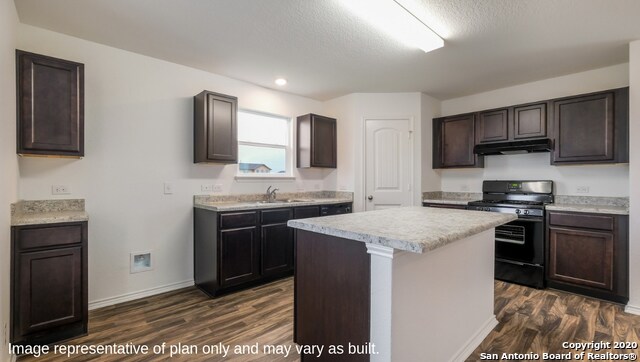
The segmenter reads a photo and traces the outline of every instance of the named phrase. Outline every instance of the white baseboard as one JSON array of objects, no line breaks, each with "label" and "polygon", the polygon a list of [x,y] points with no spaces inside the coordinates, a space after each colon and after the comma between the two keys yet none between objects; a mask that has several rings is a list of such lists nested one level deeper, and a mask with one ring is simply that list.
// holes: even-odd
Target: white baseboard
[{"label": "white baseboard", "polygon": [[88,308],[91,310],[116,304],[134,300],[154,295],[179,289],[195,285],[193,280],[188,280],[186,281],[178,282],[143,290],[124,294],[119,296],[111,297],[89,302]]},{"label": "white baseboard", "polygon": [[451,359],[450,362],[464,362],[474,351],[482,342],[488,335],[499,323],[494,315],[477,331],[477,333],[468,340],[458,351]]},{"label": "white baseboard", "polygon": [[640,315],[640,307],[628,304],[625,307],[624,311],[627,313],[636,315]]}]

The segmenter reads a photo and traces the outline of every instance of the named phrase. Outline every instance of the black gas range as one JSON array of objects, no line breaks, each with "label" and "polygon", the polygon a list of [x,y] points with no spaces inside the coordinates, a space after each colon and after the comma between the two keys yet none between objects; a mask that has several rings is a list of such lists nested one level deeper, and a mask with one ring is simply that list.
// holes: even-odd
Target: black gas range
[{"label": "black gas range", "polygon": [[483,200],[468,203],[468,209],[473,210],[516,214],[518,219],[509,223],[496,227],[495,238],[495,252],[496,256],[495,273],[496,279],[508,281],[539,288],[544,288],[544,213],[545,205],[553,202],[553,181],[517,181],[496,180],[483,182]]}]

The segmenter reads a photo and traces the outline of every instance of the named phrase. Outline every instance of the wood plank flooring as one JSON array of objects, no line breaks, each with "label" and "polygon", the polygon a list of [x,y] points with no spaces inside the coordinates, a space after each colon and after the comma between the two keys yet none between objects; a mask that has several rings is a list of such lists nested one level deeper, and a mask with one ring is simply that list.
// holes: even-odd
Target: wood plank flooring
[{"label": "wood plank flooring", "polygon": [[[501,353],[537,353],[542,362],[543,353],[561,354],[581,352],[561,347],[563,342],[640,342],[640,317],[624,313],[624,306],[586,297],[549,289],[539,290],[502,282],[495,281],[495,313],[499,323],[466,361],[479,361],[482,353],[503,355]],[[598,351],[588,347],[584,352],[603,353],[640,353],[639,349],[606,349]]]},{"label": "wood plank flooring", "polygon": [[[24,356],[18,361],[156,361],[169,359],[169,345],[197,345],[200,354],[173,356],[172,361],[299,361],[292,341],[293,307],[293,279],[289,278],[269,284],[212,300],[194,287],[180,290],[92,311],[89,318],[89,335],[66,342],[65,345],[132,344],[151,346],[166,343],[166,353],[159,355],[110,355],[97,357],[93,355],[68,357],[50,354],[39,358]],[[623,313],[623,306],[553,290],[538,290],[502,282],[495,282],[495,312],[500,323],[466,361],[479,361],[481,353],[559,353],[571,352],[562,348],[562,342],[622,341],[629,342],[640,342],[640,317]],[[279,345],[292,346],[292,353],[287,357],[275,354],[239,355],[230,354],[226,359],[218,354],[202,354],[202,348],[219,344],[233,345]],[[636,350],[606,350],[598,352],[640,353]],[[429,361],[427,351],[424,360]]]}]

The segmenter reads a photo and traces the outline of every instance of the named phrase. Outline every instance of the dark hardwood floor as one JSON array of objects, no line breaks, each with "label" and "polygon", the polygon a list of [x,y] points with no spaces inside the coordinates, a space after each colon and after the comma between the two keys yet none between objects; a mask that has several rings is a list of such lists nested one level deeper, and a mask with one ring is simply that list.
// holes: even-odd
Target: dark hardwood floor
[{"label": "dark hardwood floor", "polygon": [[[166,343],[166,352],[162,355],[154,355],[151,351],[146,355],[76,356],[72,358],[51,354],[39,358],[23,357],[19,361],[156,361],[169,359],[169,345],[197,345],[200,354],[173,356],[172,361],[298,361],[298,356],[292,341],[293,305],[293,279],[289,278],[269,284],[215,299],[211,299],[195,288],[188,288],[92,311],[89,318],[89,335],[64,343],[68,345],[128,344],[153,346]],[[499,324],[467,360],[479,362],[481,353],[565,353],[570,351],[562,348],[562,342],[622,341],[627,342],[640,342],[640,317],[624,313],[622,306],[598,300],[553,290],[538,290],[496,281],[495,310]],[[292,352],[288,357],[273,354],[241,355],[230,354],[226,359],[217,354],[202,354],[202,348],[219,344],[232,345],[281,345],[292,346]],[[600,352],[640,352],[636,350],[605,350]]]}]

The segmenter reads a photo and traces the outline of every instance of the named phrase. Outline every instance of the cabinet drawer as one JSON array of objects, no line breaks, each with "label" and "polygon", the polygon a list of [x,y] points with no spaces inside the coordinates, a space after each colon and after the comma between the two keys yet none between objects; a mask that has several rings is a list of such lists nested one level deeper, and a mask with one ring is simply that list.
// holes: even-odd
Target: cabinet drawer
[{"label": "cabinet drawer", "polygon": [[25,249],[47,247],[80,243],[82,242],[82,224],[77,224],[75,225],[71,225],[44,227],[19,229],[17,237],[19,249]]},{"label": "cabinet drawer", "polygon": [[287,221],[292,218],[292,208],[284,208],[282,209],[266,210],[261,213],[261,224],[267,224],[282,223]]},{"label": "cabinet drawer", "polygon": [[612,231],[614,228],[614,217],[606,215],[583,214],[563,213],[549,212],[549,225],[559,226],[585,228]]},{"label": "cabinet drawer", "polygon": [[220,229],[228,229],[246,227],[251,226],[255,226],[257,223],[257,211],[252,211],[250,212],[243,212],[224,214],[220,215]]}]

